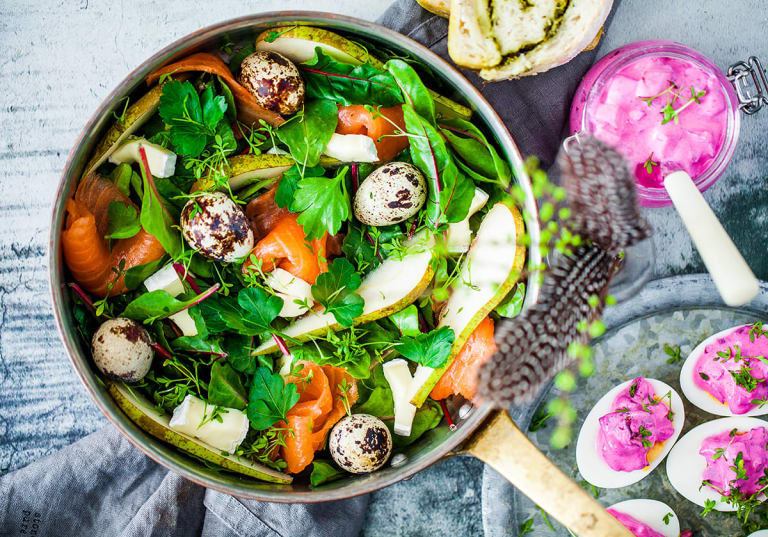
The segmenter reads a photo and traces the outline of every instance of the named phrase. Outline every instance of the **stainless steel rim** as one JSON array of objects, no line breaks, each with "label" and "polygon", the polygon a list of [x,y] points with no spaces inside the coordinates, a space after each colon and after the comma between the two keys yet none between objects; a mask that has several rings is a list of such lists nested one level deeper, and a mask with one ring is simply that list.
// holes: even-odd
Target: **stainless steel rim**
[{"label": "stainless steel rim", "polygon": [[[59,238],[63,223],[65,201],[81,176],[86,159],[111,120],[111,113],[121,98],[139,87],[148,73],[172,59],[211,45],[224,34],[250,32],[255,36],[259,31],[279,23],[300,21],[354,34],[404,50],[423,61],[459,94],[465,97],[495,136],[511,163],[518,181],[526,192],[527,227],[534,245],[538,243],[537,209],[522,158],[510,134],[499,117],[482,95],[453,67],[422,45],[392,30],[374,23],[346,16],[308,11],[285,11],[266,13],[233,19],[202,29],[176,41],[152,56],[131,73],[110,93],[85,126],[68,158],[54,199],[49,241],[49,281],[55,322],[72,365],[91,396],[107,418],[131,443],[156,462],[192,481],[206,487],[247,499],[277,502],[318,502],[342,499],[371,492],[398,482],[435,463],[456,449],[488,415],[491,410],[488,406],[479,407],[460,422],[458,431],[437,439],[434,447],[416,455],[406,464],[370,475],[346,480],[329,488],[297,490],[289,486],[263,484],[248,478],[214,473],[191,458],[179,454],[173,447],[150,436],[133,423],[118,407],[93,373],[87,353],[82,347],[72,325],[69,299],[63,287],[64,277]],[[525,308],[537,301],[539,290],[538,277],[534,273],[528,277]],[[529,251],[529,259],[537,265],[542,261],[537,247]]]}]

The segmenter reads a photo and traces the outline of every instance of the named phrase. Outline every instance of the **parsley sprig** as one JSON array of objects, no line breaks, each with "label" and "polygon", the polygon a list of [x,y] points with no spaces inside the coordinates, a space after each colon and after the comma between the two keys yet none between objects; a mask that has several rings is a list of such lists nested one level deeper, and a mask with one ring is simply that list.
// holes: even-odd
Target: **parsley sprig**
[{"label": "parsley sprig", "polygon": [[315,284],[311,288],[312,295],[318,303],[322,305],[327,313],[331,313],[339,324],[347,327],[352,326],[354,319],[362,314],[364,306],[364,299],[354,291],[361,286],[361,277],[355,270],[352,264],[345,257],[339,257],[329,264],[328,271],[323,273],[318,276]]}]

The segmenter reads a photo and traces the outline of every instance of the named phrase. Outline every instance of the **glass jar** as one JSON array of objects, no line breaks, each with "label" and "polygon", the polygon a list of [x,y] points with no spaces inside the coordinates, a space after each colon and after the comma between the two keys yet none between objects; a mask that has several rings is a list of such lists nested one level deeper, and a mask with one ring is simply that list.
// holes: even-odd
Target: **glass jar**
[{"label": "glass jar", "polygon": [[714,184],[723,172],[732,157],[740,130],[740,100],[730,79],[702,54],[686,46],[668,41],[652,40],[628,44],[613,51],[597,62],[584,78],[576,92],[570,113],[570,129],[572,134],[587,132],[613,146],[627,158],[635,175],[640,204],[649,208],[672,205],[663,184],[663,176],[680,169],[687,171],[702,192]]}]

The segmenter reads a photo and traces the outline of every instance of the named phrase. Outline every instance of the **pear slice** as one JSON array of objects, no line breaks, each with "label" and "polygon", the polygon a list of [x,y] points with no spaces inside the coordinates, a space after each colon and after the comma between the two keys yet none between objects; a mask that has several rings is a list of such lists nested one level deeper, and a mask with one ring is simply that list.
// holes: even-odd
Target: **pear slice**
[{"label": "pear slice", "polygon": [[[324,53],[341,62],[355,65],[368,62],[376,69],[384,69],[384,63],[370,54],[363,46],[332,32],[319,28],[308,26],[276,27],[257,36],[255,48],[261,50],[277,52],[285,56],[295,63],[304,63],[310,61],[314,56],[315,47],[320,47]],[[437,115],[446,119],[459,117],[468,120],[472,117],[472,110],[429,89],[428,90],[435,103],[435,108]]]},{"label": "pear slice", "polygon": [[[389,315],[402,309],[417,299],[430,283],[434,275],[431,263],[434,240],[433,236],[424,230],[405,244],[406,253],[400,258],[392,257],[385,259],[383,263],[364,277],[357,292],[365,301],[362,315],[353,320],[355,325],[375,320]],[[283,330],[288,346],[298,341],[304,341],[314,336],[325,334],[329,330],[335,331],[343,328],[336,321],[332,314],[326,313],[311,312]],[[276,345],[271,339],[255,349],[251,355],[269,354],[278,350]]]},{"label": "pear slice", "polygon": [[434,369],[420,365],[414,375],[411,403],[420,408],[438,381],[449,367],[479,323],[498,305],[516,283],[524,265],[526,249],[519,243],[525,228],[522,217],[516,207],[499,202],[495,204],[485,216],[461,268],[461,273],[448,300],[442,310],[438,327],[447,326],[453,329],[456,336],[448,362],[442,368]]},{"label": "pear slice", "polygon": [[154,114],[158,107],[162,89],[161,85],[156,85],[134,103],[128,107],[122,119],[118,119],[110,128],[95,148],[91,159],[85,168],[85,176],[103,164],[113,151],[129,136],[139,129]]},{"label": "pear slice", "polygon": [[159,413],[154,405],[144,397],[132,390],[127,389],[124,384],[107,381],[108,390],[116,402],[131,420],[151,435],[195,456],[220,466],[228,470],[236,472],[268,482],[282,484],[288,484],[292,483],[292,477],[283,473],[244,458],[240,458],[232,455],[223,455],[221,451],[217,450],[186,434],[173,430],[169,427],[170,417]]},{"label": "pear slice", "polygon": [[[230,170],[229,185],[232,191],[237,191],[261,180],[279,177],[296,163],[290,155],[266,153],[256,155],[252,154],[236,155],[228,158]],[[190,192],[208,190],[213,188],[213,179],[206,177],[195,182],[192,186]],[[324,168],[335,167],[341,164],[338,160],[327,156],[321,156],[319,164]]]}]

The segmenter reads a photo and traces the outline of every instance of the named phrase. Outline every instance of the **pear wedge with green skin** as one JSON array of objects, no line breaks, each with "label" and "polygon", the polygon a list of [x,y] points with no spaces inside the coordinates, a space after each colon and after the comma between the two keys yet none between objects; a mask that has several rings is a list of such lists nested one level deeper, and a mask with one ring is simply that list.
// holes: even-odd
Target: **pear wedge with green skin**
[{"label": "pear wedge with green skin", "polygon": [[129,390],[123,383],[107,381],[108,390],[118,405],[133,422],[145,431],[155,437],[193,455],[231,471],[237,472],[266,482],[281,484],[289,484],[293,481],[291,476],[244,458],[231,455],[223,455],[221,451],[211,448],[200,441],[183,433],[170,429],[169,425],[170,417],[159,413],[155,405],[133,390]]},{"label": "pear wedge with green skin", "polygon": [[442,368],[434,369],[419,364],[414,376],[411,403],[418,407],[422,405],[434,387],[459,353],[470,336],[481,322],[504,298],[517,282],[525,263],[526,249],[520,244],[524,229],[523,217],[514,206],[499,202],[494,205],[485,216],[467,255],[461,266],[461,272],[454,285],[451,295],[442,309],[438,327],[447,326],[454,330],[455,338],[448,361]]},{"label": "pear wedge with green skin", "polygon": [[[307,26],[275,27],[258,35],[255,46],[257,50],[278,52],[298,64],[310,61],[314,56],[316,47],[320,47],[324,53],[341,62],[355,65],[363,63],[368,63],[376,69],[384,69],[384,63],[370,54],[364,47],[339,35],[324,29]],[[468,120],[473,116],[471,109],[428,89],[430,96],[434,99],[436,115],[448,119],[457,117]]]},{"label": "pear wedge with green skin", "polygon": [[156,85],[134,103],[125,110],[125,114],[114,123],[100,141],[93,152],[93,156],[85,168],[85,175],[94,171],[105,162],[111,153],[128,137],[138,130],[157,110],[162,90],[161,85]]},{"label": "pear wedge with green skin", "polygon": [[[429,233],[424,231],[417,234],[405,244],[405,254],[401,257],[390,257],[363,278],[361,285],[356,291],[364,300],[363,314],[354,319],[354,326],[385,317],[402,309],[414,302],[424,291],[432,280],[434,273],[431,265],[434,237]],[[289,346],[316,336],[326,334],[328,330],[334,331],[344,329],[336,321],[332,314],[320,312],[309,312],[281,332]],[[279,348],[270,340],[253,350],[252,355],[256,356],[276,352]]]},{"label": "pear wedge with green skin", "polygon": [[[227,159],[230,173],[228,181],[230,189],[234,192],[242,189],[256,182],[279,177],[296,163],[293,158],[287,155],[262,153],[258,155],[251,154],[231,156]],[[213,179],[206,177],[195,182],[192,186],[190,191],[211,191],[214,187]],[[341,164],[338,160],[322,155],[319,163],[323,168],[336,167]]]}]

